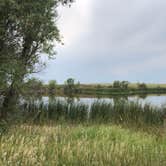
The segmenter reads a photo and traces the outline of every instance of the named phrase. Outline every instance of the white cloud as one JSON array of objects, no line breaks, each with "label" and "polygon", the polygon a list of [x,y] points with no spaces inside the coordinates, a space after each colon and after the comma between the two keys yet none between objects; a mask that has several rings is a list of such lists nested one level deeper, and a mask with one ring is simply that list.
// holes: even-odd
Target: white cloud
[{"label": "white cloud", "polygon": [[89,27],[90,22],[91,18],[92,8],[92,4],[93,0],[76,0],[76,2],[72,4],[70,8],[62,7],[59,8],[59,13],[60,15],[58,23],[59,28],[63,37],[63,40],[66,46],[68,46],[74,44],[77,40]]},{"label": "white cloud", "polygon": [[144,61],[140,62],[136,62],[136,61],[131,63],[129,62],[128,64],[124,65],[118,65],[113,67],[111,71],[112,74],[117,76],[122,77],[132,75],[135,73],[140,73],[144,75],[145,74],[149,73],[153,73],[154,71],[165,70],[166,66],[166,54],[165,54],[158,56],[147,59]]},{"label": "white cloud", "polygon": [[[81,82],[109,82],[116,79],[128,79],[129,81],[134,79],[143,80],[161,80],[165,77],[166,63],[166,20],[165,22],[166,14],[166,1],[162,0],[124,0],[126,1],[118,0],[76,0],[76,1],[71,8],[60,8],[60,14],[59,25],[61,33],[64,37],[65,46],[58,48],[58,56],[56,62],[51,62],[47,72],[57,71],[58,75],[55,79],[62,80],[66,79],[66,76],[72,75],[79,78]],[[153,71],[157,75],[153,76]]]}]

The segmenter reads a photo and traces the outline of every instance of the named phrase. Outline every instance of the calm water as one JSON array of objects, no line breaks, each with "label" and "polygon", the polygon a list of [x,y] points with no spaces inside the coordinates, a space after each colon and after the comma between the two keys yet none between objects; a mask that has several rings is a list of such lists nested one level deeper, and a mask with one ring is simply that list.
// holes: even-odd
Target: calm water
[{"label": "calm water", "polygon": [[123,97],[125,96],[117,97],[113,97],[115,98],[111,97],[112,98],[105,97],[98,98],[96,97],[65,97],[55,96],[57,97],[42,97],[41,96],[40,101],[44,101],[46,103],[53,100],[60,100],[68,102],[68,103],[73,102],[77,102],[84,103],[90,105],[95,101],[99,101],[98,100],[106,102],[113,102],[113,104],[116,100],[123,99],[130,101],[135,101],[143,104],[147,103],[152,105],[155,106],[162,107],[160,106],[166,105],[166,94],[164,95],[152,95],[140,97],[141,96],[135,96]]}]

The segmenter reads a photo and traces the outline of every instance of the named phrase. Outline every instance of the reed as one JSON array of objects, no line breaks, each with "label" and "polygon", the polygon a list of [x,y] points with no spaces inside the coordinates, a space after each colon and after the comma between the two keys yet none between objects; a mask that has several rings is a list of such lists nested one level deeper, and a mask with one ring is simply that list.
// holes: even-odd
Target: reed
[{"label": "reed", "polygon": [[142,105],[142,104],[138,102],[134,102],[130,101],[130,102],[123,100],[118,101],[113,103],[100,102],[96,102],[92,104],[90,113],[91,113],[90,117],[93,121],[98,120],[104,122],[113,122],[118,124],[119,123],[133,124],[140,125],[161,125],[163,122],[163,117],[165,110],[164,108],[160,108],[154,107],[149,104]]},{"label": "reed", "polygon": [[58,100],[54,100],[53,102],[50,102],[46,104],[42,102],[36,103],[37,102],[25,103],[21,107],[22,112],[24,112],[23,114],[24,118],[33,118],[34,121],[53,120],[67,120],[72,121],[83,122],[87,120],[88,114],[88,106],[84,104],[80,103],[79,104],[71,103],[69,104],[66,102]]},{"label": "reed", "polygon": [[151,126],[159,126],[163,124],[163,119],[165,112],[166,109],[163,107],[156,107],[149,105],[151,104],[146,104],[144,105],[138,102],[129,101],[123,100],[118,100],[113,103],[111,101],[110,103],[103,101],[96,101],[89,106],[85,104],[72,102],[73,103],[68,103],[64,101],[56,100],[53,101],[48,103],[40,102],[35,102],[25,103],[19,108],[22,110],[24,118],[28,119],[30,118],[34,120],[35,121],[52,120],[56,120],[57,121],[61,120],[85,123],[83,122],[103,123],[107,123],[124,124],[142,126],[146,125]]}]

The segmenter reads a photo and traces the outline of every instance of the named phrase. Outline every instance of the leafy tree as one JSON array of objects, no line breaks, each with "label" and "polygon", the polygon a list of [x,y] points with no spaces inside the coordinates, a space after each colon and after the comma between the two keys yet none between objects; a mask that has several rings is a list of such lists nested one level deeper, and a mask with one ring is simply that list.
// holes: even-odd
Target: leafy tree
[{"label": "leafy tree", "polygon": [[70,78],[65,81],[64,92],[67,93],[73,93],[75,88],[75,80],[72,78]]},{"label": "leafy tree", "polygon": [[114,81],[113,84],[113,88],[120,88],[121,86],[121,85],[120,81]]},{"label": "leafy tree", "polygon": [[126,89],[128,88],[129,82],[127,81],[122,81],[121,84],[121,88]]},{"label": "leafy tree", "polygon": [[41,92],[44,86],[42,81],[36,78],[30,78],[32,79],[28,79],[28,80],[24,85],[26,89],[26,93],[27,91],[27,90],[31,92],[35,92],[33,93],[37,92]]},{"label": "leafy tree", "polygon": [[75,81],[74,80],[73,78],[68,78],[70,79],[66,79],[68,80],[66,81],[68,86],[73,86]]},{"label": "leafy tree", "polygon": [[143,89],[147,89],[147,85],[144,83],[138,83],[137,86],[138,84],[138,88]]},{"label": "leafy tree", "polygon": [[50,94],[54,94],[56,89],[56,84],[57,84],[56,80],[51,80],[50,82],[49,80],[48,89]]},{"label": "leafy tree", "polygon": [[127,89],[129,84],[129,82],[127,81],[114,81],[113,84],[113,88],[118,88]]},{"label": "leafy tree", "polygon": [[60,36],[59,31],[56,25],[56,19],[58,15],[56,8],[61,4],[65,5],[72,2],[72,0],[9,0],[1,0],[0,5],[0,42],[1,47],[0,50],[0,72],[4,74],[0,74],[0,80],[5,77],[9,86],[8,85],[8,90],[6,93],[3,105],[3,110],[1,113],[1,117],[8,110],[12,99],[16,99],[19,92],[20,86],[23,82],[23,81],[29,74],[40,71],[45,65],[41,60],[41,52],[51,58],[55,55],[54,47],[56,42],[60,42]]},{"label": "leafy tree", "polygon": [[[12,8],[10,4],[9,6],[9,0],[1,0],[0,3],[0,89],[2,90],[6,90],[6,88],[11,84],[9,84],[13,70],[12,70],[16,64],[16,61],[13,59],[12,58],[14,54],[13,54],[16,50],[15,51],[16,44],[15,40],[12,39],[11,35],[12,27],[11,23],[12,17]],[[11,18],[10,20],[8,19]],[[10,23],[10,27],[9,25]]]}]

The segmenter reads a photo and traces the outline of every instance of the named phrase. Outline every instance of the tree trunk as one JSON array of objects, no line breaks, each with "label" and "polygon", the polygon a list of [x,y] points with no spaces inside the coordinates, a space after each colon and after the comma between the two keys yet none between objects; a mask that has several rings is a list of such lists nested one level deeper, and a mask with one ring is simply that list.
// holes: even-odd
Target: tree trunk
[{"label": "tree trunk", "polygon": [[0,112],[0,118],[5,118],[7,117],[7,113],[13,111],[16,105],[18,98],[19,95],[18,90],[21,90],[17,87],[20,87],[27,72],[28,61],[29,55],[31,48],[32,43],[33,41],[28,38],[25,38],[25,44],[24,42],[22,53],[20,58],[20,62],[21,62],[19,67],[19,71],[17,70],[15,71],[15,75],[12,81],[12,83],[9,89],[6,94],[3,102],[2,109]]},{"label": "tree trunk", "polygon": [[7,117],[8,112],[11,112],[15,107],[17,102],[18,96],[17,92],[16,91],[13,86],[12,84],[11,86],[6,93],[5,98],[4,96],[4,100],[2,106],[2,110],[0,112],[0,119],[6,119]]}]

